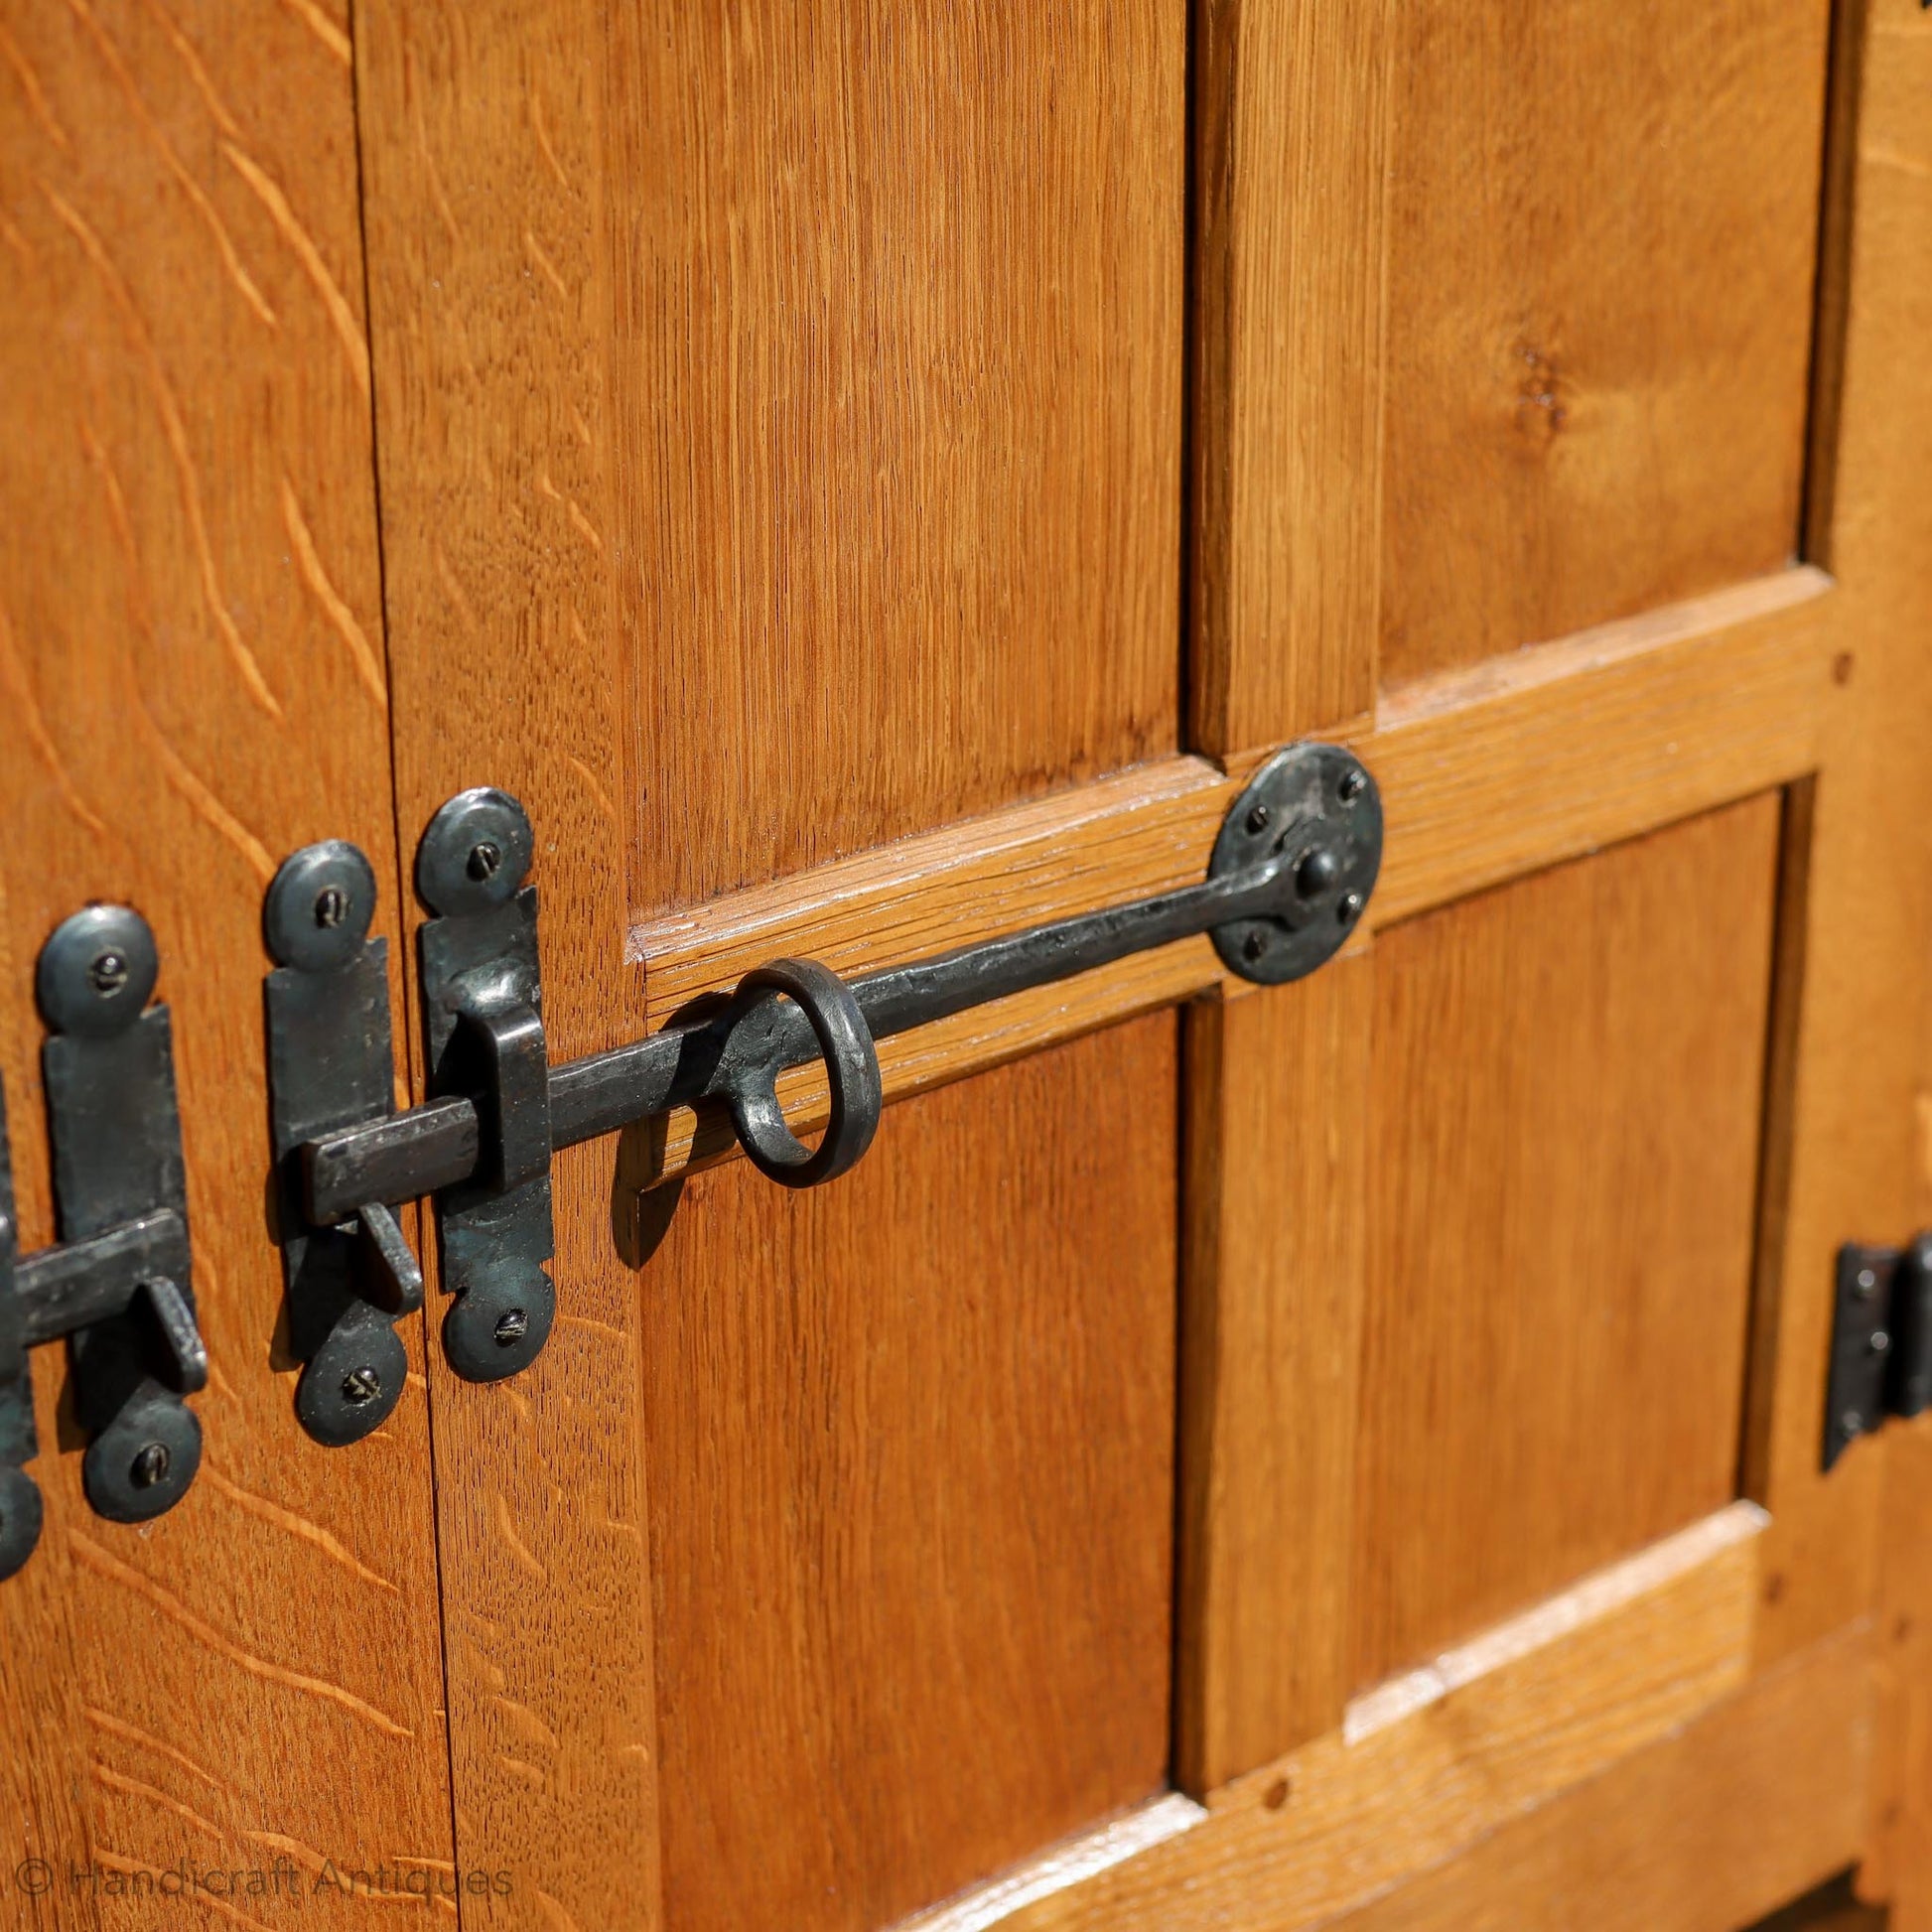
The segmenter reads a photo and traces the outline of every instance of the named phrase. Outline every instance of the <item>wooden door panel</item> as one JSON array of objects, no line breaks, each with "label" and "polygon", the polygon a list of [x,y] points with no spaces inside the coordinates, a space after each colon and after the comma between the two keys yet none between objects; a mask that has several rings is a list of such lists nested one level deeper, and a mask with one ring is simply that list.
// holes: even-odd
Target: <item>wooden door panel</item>
[{"label": "wooden door panel", "polygon": [[1176,1020],[1169,1012],[1099,1034],[894,1109],[868,1161],[844,1184],[802,1197],[785,1196],[743,1165],[693,1177],[644,1279],[646,1450],[650,1465],[666,1913],[681,1932],[766,1923],[864,1932],[1161,1788],[1168,1756],[1177,1124]]},{"label": "wooden door panel", "polygon": [[1779,818],[1777,795],[1759,797],[1445,908],[1378,934],[1370,1090],[1368,1254],[1349,1619],[1358,1687],[1720,1506],[1735,1494],[1751,1278]]},{"label": "wooden door panel", "polygon": [[1391,683],[1624,616],[1772,569],[1796,553],[1806,435],[1829,6],[1820,0],[1764,8],[1716,0],[1703,4],[1486,6],[1443,3],[1401,10],[1392,92],[1383,585],[1382,677]]},{"label": "wooden door panel", "polygon": [[[389,1423],[353,1456],[310,1442],[296,1423],[278,1252],[269,1219],[260,902],[280,854],[326,835],[359,839],[381,880],[377,931],[399,933],[353,112],[345,9],[74,3],[0,8],[0,373],[9,445],[0,476],[0,1037],[24,1250],[55,1239],[33,987],[36,949],[61,919],[93,897],[133,902],[154,928],[174,1040],[198,1315],[210,1358],[201,1472],[174,1511],[138,1527],[105,1522],[84,1504],[63,1345],[34,1351],[46,1532],[26,1569],[0,1587],[0,1903],[9,1924],[143,1926],[163,1913],[243,1916],[226,1898],[156,1906],[156,1873],[237,1870],[249,1922],[362,1925],[370,1912],[342,1874],[385,1863],[412,1885],[448,1886],[453,1858],[428,1442],[419,1321],[401,1324],[414,1373]],[[32,1905],[14,1875],[28,1856],[51,1866],[53,1891]],[[276,1891],[248,1895],[273,1866]]]},{"label": "wooden door panel", "polygon": [[1174,749],[1179,698],[1178,603],[1185,7],[1177,0],[1137,0],[1105,10],[819,0],[807,7],[677,7],[636,46],[633,83],[613,96],[611,191],[625,256],[617,315],[636,415],[623,423],[628,507],[626,681],[631,707],[630,898],[640,912],[689,903]]}]

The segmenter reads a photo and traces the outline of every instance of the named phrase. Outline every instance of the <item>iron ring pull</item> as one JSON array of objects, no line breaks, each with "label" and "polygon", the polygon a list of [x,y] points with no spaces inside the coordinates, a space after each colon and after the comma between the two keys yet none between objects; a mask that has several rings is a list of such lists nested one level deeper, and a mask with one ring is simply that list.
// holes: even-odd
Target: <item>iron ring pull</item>
[{"label": "iron ring pull", "polygon": [[830,1082],[830,1117],[817,1148],[806,1147],[785,1121],[774,1089],[780,1064],[776,1056],[762,1055],[745,1061],[742,1077],[733,1080],[729,1095],[734,1127],[749,1159],[768,1177],[788,1187],[803,1189],[842,1175],[864,1156],[874,1139],[883,1109],[883,1083],[875,1041],[854,992],[839,976],[815,960],[779,958],[745,975],[732,998],[740,1016],[734,1034],[760,1009],[774,1006],[777,996],[789,997],[804,1015],[817,1040]]}]

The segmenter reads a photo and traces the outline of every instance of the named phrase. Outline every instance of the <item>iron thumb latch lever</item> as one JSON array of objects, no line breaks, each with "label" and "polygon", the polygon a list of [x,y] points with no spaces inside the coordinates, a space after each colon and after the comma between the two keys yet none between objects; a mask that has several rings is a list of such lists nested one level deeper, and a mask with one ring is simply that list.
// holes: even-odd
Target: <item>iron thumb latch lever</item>
[{"label": "iron thumb latch lever", "polygon": [[[267,982],[271,1068],[290,1330],[307,1362],[297,1409],[317,1439],[341,1444],[369,1433],[393,1408],[404,1367],[392,1320],[421,1302],[421,1280],[395,1230],[391,1206],[428,1193],[437,1199],[445,1287],[455,1295],[443,1328],[447,1355],[460,1375],[485,1381],[517,1372],[539,1352],[555,1314],[549,1164],[553,1151],[698,1101],[722,1102],[752,1163],[785,1186],[810,1186],[848,1171],[873,1141],[883,1106],[876,1040],[1192,935],[1207,933],[1231,973],[1268,985],[1304,977],[1336,953],[1360,918],[1380,869],[1383,813],[1371,774],[1348,751],[1304,743],[1268,759],[1230,806],[1199,884],[846,980],[814,960],[778,959],[745,976],[736,989],[632,1044],[552,1066],[543,1035],[530,822],[515,799],[488,787],[463,792],[439,809],[419,845],[415,882],[433,914],[419,930],[430,1100],[394,1111],[383,941],[365,939],[376,900],[373,872],[357,848],[333,840],[295,853],[270,887],[264,925],[279,968]],[[830,1119],[817,1148],[806,1148],[782,1119],[775,1091],[779,1073],[817,1058],[828,1068]]]}]

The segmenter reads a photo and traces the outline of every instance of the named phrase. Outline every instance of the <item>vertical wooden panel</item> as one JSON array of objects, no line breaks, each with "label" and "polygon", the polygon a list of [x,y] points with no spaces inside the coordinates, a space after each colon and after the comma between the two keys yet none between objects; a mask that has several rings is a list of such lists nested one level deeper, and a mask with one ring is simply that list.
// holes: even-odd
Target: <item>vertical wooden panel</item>
[{"label": "vertical wooden panel", "polygon": [[[1793,1148],[1794,1188],[1783,1278],[1789,1353],[1822,1361],[1829,1321],[1829,1244],[1855,1226],[1861,1238],[1899,1238],[1932,1219],[1932,773],[1903,752],[1932,714],[1932,503],[1909,485],[1932,434],[1932,373],[1920,348],[1932,327],[1932,266],[1912,239],[1932,224],[1932,132],[1923,107],[1932,85],[1932,18],[1910,0],[1847,0],[1837,34],[1833,171],[1843,194],[1829,220],[1812,540],[1854,604],[1843,660],[1856,714],[1836,748],[1844,763],[1821,778],[1811,893],[1818,903],[1808,1034],[1843,1074],[1826,1085]],[[1877,1560],[1879,1728],[1871,1795],[1872,1850],[1860,1889],[1890,1900],[1893,1932],[1932,1929],[1932,1439],[1927,1422],[1891,1423],[1880,1442],[1857,1445],[1824,1479],[1815,1471],[1824,1378],[1808,1383],[1779,1357],[1767,1445],[1767,1492],[1792,1521],[1779,1525],[1781,1594],[1764,1619],[1767,1652],[1860,1599]],[[1917,1051],[1872,1051],[1872,1041],[1901,1041],[1910,1028]]]},{"label": "vertical wooden panel", "polygon": [[1168,1750],[1176,1180],[1176,1021],[1158,1014],[896,1107],[863,1167],[823,1192],[787,1197],[742,1166],[694,1177],[644,1281],[650,1335],[644,1359],[661,1706],[666,1920],[684,1932],[762,1925],[865,1932],[1161,1787]]},{"label": "vertical wooden panel", "polygon": [[1388,1],[1292,5],[1283,0],[1208,0],[1196,13],[1194,79],[1197,205],[1193,350],[1190,744],[1223,757],[1336,726],[1373,706],[1379,618],[1387,83],[1394,12]]},{"label": "vertical wooden panel", "polygon": [[1850,247],[1830,251],[1849,284],[1823,290],[1822,316],[1841,340],[1820,370],[1839,385],[1820,407],[1838,430],[1812,535],[1819,559],[1837,578],[1844,642],[1833,667],[1846,701],[1831,708],[1814,794],[1803,904],[1803,987],[1795,1022],[1798,1097],[1786,1159],[1789,1200],[1770,1233],[1777,1250],[1765,1283],[1768,1342],[1758,1370],[1769,1385],[1751,1460],[1773,1518],[1758,1646],[1766,1663],[1871,1607],[1875,1586],[1883,1443],[1856,1446],[1826,1477],[1819,1469],[1835,1248],[1845,1239],[1902,1240],[1923,1214],[1914,1121],[1932,992],[1932,769],[1916,752],[1932,714],[1932,503],[1910,486],[1932,432],[1932,374],[1918,348],[1932,323],[1932,281],[1917,242],[1932,211],[1923,98],[1932,70],[1932,21],[1907,0],[1872,0],[1846,15],[1848,44],[1863,44],[1863,104],[1840,123],[1857,146],[1849,207],[1832,211],[1835,226],[1850,220]]},{"label": "vertical wooden panel", "polygon": [[[38,944],[88,897],[132,900],[155,928],[173,1021],[198,1301],[210,1358],[202,1473],[178,1509],[139,1529],[105,1523],[84,1506],[61,1347],[35,1354],[47,1533],[28,1570],[0,1587],[0,1882],[10,1923],[141,1925],[160,1907],[109,1903],[107,1886],[164,1870],[287,1867],[274,1895],[248,1900],[249,1922],[361,1925],[368,1914],[328,1873],[383,1863],[418,1885],[450,1882],[451,1839],[425,1408],[418,1376],[385,1429],[352,1452],[314,1446],[293,1416],[294,1367],[279,1347],[281,1266],[262,1211],[269,1157],[261,1019],[260,896],[281,853],[327,834],[359,839],[383,879],[382,928],[398,925],[346,9],[74,3],[0,8],[0,391],[7,399],[9,457],[0,485],[0,1035],[26,1248],[53,1240],[32,982]],[[14,1875],[26,1857],[48,1862],[54,1891],[30,1906]]]},{"label": "vertical wooden panel", "polygon": [[635,508],[635,636],[627,667],[638,787],[626,803],[635,904],[644,910],[688,902],[1173,749],[1177,735],[1184,14],[1180,0],[1126,0],[1105,9],[961,5],[952,0],[825,0],[789,8],[741,3],[666,9],[640,41],[636,84],[613,119],[613,178],[628,264],[621,286],[640,407],[622,483]]},{"label": "vertical wooden panel", "polygon": [[1531,9],[1440,2],[1406,9],[1396,64],[1390,233],[1384,670],[1395,681],[1564,633],[1778,567],[1796,550],[1803,468],[1828,0],[1764,7],[1728,0],[1687,6],[1654,0],[1607,8],[1573,0]]},{"label": "vertical wooden panel", "polygon": [[1589,1569],[1714,1509],[1734,1494],[1752,1240],[1779,801],[1767,795],[1460,903],[1378,935],[1368,1278],[1354,1550],[1354,1680],[1364,1685]]},{"label": "vertical wooden panel", "polygon": [[[623,963],[621,670],[611,574],[625,539],[611,480],[621,412],[606,176],[606,92],[625,98],[629,18],[590,4],[492,3],[440,10],[374,0],[359,11],[357,50],[399,821],[409,849],[440,801],[467,784],[497,783],[521,797],[535,823],[546,1026],[553,1059],[599,1049],[644,1031],[640,978]],[[566,1151],[554,1166],[559,1318],[542,1358],[512,1385],[464,1384],[432,1350],[457,1839],[463,1864],[509,1873],[510,1897],[487,1903],[492,1925],[652,1925],[656,1919],[655,1783],[635,1287],[612,1240],[609,1144]]]},{"label": "vertical wooden panel", "polygon": [[1365,1173],[1373,960],[1365,951],[1340,958],[1308,982],[1196,1007],[1187,1016],[1187,1142],[1182,1328],[1182,1482],[1175,1776],[1185,1790],[1206,1790],[1338,1723],[1349,1689],[1347,1589],[1363,1289]]},{"label": "vertical wooden panel", "polygon": [[[1394,11],[1388,4],[1284,6],[1280,0],[1210,0],[1195,13],[1196,245],[1192,321],[1190,728],[1192,746],[1226,758],[1345,724],[1373,708],[1379,635],[1386,89]],[[1176,1777],[1201,1791],[1334,1725],[1345,1693],[1345,1539],[1352,1471],[1354,1347],[1361,1258],[1368,961],[1330,968],[1316,985],[1264,993],[1188,1016],[1188,1166]]]}]

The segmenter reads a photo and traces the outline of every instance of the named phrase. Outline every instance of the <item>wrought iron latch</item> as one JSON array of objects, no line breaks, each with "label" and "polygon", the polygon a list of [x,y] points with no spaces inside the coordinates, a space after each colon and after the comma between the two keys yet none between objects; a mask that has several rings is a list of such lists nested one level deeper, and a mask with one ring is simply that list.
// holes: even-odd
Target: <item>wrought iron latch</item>
[{"label": "wrought iron latch", "polygon": [[[1200,884],[866,975],[848,983],[817,961],[780,958],[745,976],[733,993],[627,1046],[552,1066],[542,1027],[531,825],[516,799],[487,787],[460,793],[436,813],[417,852],[416,887],[434,915],[419,930],[431,1099],[408,1111],[394,1111],[383,942],[365,939],[375,903],[374,874],[356,847],[330,841],[291,856],[269,890],[265,934],[279,965],[267,988],[282,1238],[293,1334],[307,1361],[297,1409],[310,1433],[327,1444],[356,1441],[387,1417],[401,1388],[403,1357],[393,1318],[419,1305],[423,1286],[390,1212],[401,1200],[435,1195],[450,1308],[443,1330],[451,1366],[475,1381],[513,1375],[537,1356],[555,1315],[549,1160],[555,1150],[699,1101],[723,1104],[752,1163],[784,1186],[807,1187],[845,1173],[870,1146],[883,1109],[876,1040],[1191,935],[1207,933],[1229,971],[1274,985],[1310,974],[1341,948],[1361,915],[1380,869],[1383,815],[1371,774],[1344,749],[1305,743],[1274,755],[1232,804]],[[774,1088],[780,1072],[816,1058],[828,1068],[831,1117],[818,1147],[806,1148],[783,1120]]]},{"label": "wrought iron latch", "polygon": [[126,906],[96,904],[63,921],[40,954],[36,990],[51,1031],[43,1051],[60,1244],[19,1256],[4,1102],[0,1099],[0,1579],[17,1573],[37,1546],[42,1526],[41,1493],[24,1466],[39,1451],[28,1352],[39,1343],[69,1338],[76,1417],[92,1437],[81,1463],[85,1494],[99,1515],[125,1523],[165,1513],[189,1490],[201,1459],[201,1426],[183,1398],[207,1386],[207,1356],[195,1314],[170,1019],[166,1006],[147,1007],[159,971],[155,943],[145,920]]},{"label": "wrought iron latch", "polygon": [[1921,1233],[1901,1249],[1847,1243],[1837,1256],[1834,1326],[1827,1396],[1822,1465],[1828,1471],[1854,1440],[1878,1428],[1887,1416],[1914,1417],[1932,1406],[1932,1233]]}]

